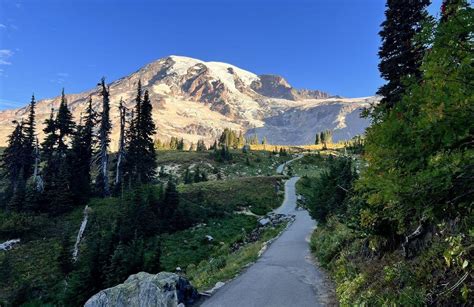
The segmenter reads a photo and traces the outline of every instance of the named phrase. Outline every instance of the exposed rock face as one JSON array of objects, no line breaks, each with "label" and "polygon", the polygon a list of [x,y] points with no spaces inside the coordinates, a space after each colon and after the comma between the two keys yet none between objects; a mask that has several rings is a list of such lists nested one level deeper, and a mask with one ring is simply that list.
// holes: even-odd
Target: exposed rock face
[{"label": "exposed rock face", "polygon": [[173,307],[182,304],[191,304],[197,299],[199,295],[195,289],[191,286],[187,280],[177,274],[165,272],[161,272],[155,275],[143,272],[129,276],[125,282],[114,287],[103,290],[90,298],[85,304],[86,307],[104,307],[108,306],[112,307]]},{"label": "exposed rock face", "polygon": [[252,82],[251,87],[253,90],[262,95],[267,97],[284,99],[291,100],[316,99],[329,98],[329,94],[325,93],[321,91],[313,90],[308,90],[304,89],[300,90],[294,89],[283,77],[276,75],[260,75],[258,80]]},{"label": "exposed rock face", "polygon": [[255,133],[261,138],[265,137],[270,140],[275,144],[286,144],[301,145],[314,143],[315,133],[327,130],[333,130],[333,141],[346,140],[363,133],[370,124],[370,120],[365,118],[360,117],[362,110],[377,102],[377,98],[369,97],[370,98],[350,99],[329,98],[323,101],[319,100],[310,100],[305,104],[299,105],[264,119],[264,123],[261,127],[249,129],[247,133],[251,134]]},{"label": "exposed rock face", "polygon": [[[359,109],[368,105],[365,99],[328,98],[329,94],[319,91],[294,89],[283,77],[272,75],[257,75],[227,63],[213,62],[206,62],[191,58],[178,56],[170,56],[151,63],[131,74],[109,84],[111,97],[112,149],[117,147],[119,128],[119,119],[118,104],[121,97],[129,109],[134,107],[137,83],[141,79],[143,88],[149,91],[153,106],[153,115],[158,131],[157,138],[164,140],[173,136],[183,138],[188,144],[203,139],[210,145],[225,127],[248,133],[249,129],[256,128],[260,138],[265,135],[270,143],[291,144],[303,144],[312,141],[316,131],[328,129],[344,130],[333,134],[341,138],[348,138],[367,126],[368,122],[354,116],[347,122],[345,116],[359,113]],[[68,103],[75,120],[79,121],[81,113],[85,110],[89,96],[93,97],[93,107],[100,112],[101,100],[97,88],[77,94],[66,95]],[[5,146],[7,139],[13,128],[12,121],[26,119],[29,109],[25,107],[20,109],[0,111],[0,146]],[[43,122],[48,117],[52,108],[58,110],[60,97],[38,101],[37,107],[38,138],[42,139]],[[318,121],[315,125],[313,114],[317,114]],[[293,116],[300,113],[300,117]],[[327,107],[336,105],[340,107]]]}]

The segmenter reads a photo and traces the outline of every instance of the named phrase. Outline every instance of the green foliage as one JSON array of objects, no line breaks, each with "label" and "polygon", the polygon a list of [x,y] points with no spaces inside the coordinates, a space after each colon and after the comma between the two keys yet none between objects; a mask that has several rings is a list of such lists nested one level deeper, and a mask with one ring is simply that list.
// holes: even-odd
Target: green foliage
[{"label": "green foliage", "polygon": [[278,178],[274,177],[250,177],[244,178],[229,179],[224,181],[210,181],[180,186],[180,196],[187,207],[204,206],[204,210],[200,215],[207,213],[212,216],[219,214],[227,214],[239,209],[247,208],[255,214],[263,215],[280,204],[280,200],[277,193],[276,188],[278,184]]},{"label": "green foliage", "polygon": [[142,99],[142,93],[141,82],[138,82],[136,104],[133,118],[130,124],[129,130],[127,133],[127,139],[125,173],[131,187],[133,185],[146,184],[152,182],[156,174],[157,163],[155,147],[153,137],[156,132],[156,128],[152,116],[152,107],[148,92],[146,90]]},{"label": "green foliage", "polygon": [[316,133],[315,142],[314,144],[317,145],[321,144],[326,145],[329,143],[332,143],[332,138],[333,132],[330,130],[325,130],[318,133]]},{"label": "green foliage", "polygon": [[231,253],[227,246],[233,241],[228,241],[222,246],[211,257],[209,261],[202,260],[196,265],[193,263],[186,267],[186,274],[190,279],[193,285],[199,289],[206,290],[215,285],[216,282],[230,279],[234,277],[244,268],[250,263],[256,261],[259,253],[262,248],[264,243],[270,239],[278,235],[286,225],[282,224],[274,228],[268,228],[264,230],[259,240],[248,244],[235,252]]},{"label": "green foliage", "polygon": [[[15,211],[20,211],[22,208],[22,204],[24,197],[26,180],[28,179],[27,169],[32,166],[28,164],[29,143],[24,131],[23,123],[17,123],[15,128],[8,139],[8,145],[2,155],[3,166],[5,171],[4,175],[8,181],[6,205],[8,203],[7,209]],[[9,200],[8,198],[13,198]]]},{"label": "green foliage", "polygon": [[[452,38],[462,37],[473,30],[473,17],[472,8],[466,7],[457,12],[457,17],[441,23],[435,28],[431,50],[426,56],[421,67],[424,74],[424,82],[412,84],[407,95],[394,108],[383,122],[377,123],[368,129],[366,140],[366,156],[368,167],[357,184],[357,190],[368,203],[355,206],[361,217],[360,224],[367,231],[386,235],[401,234],[416,226],[422,220],[433,222],[469,215],[472,211],[473,190],[469,182],[473,175],[474,155],[472,144],[474,108],[471,101],[474,101],[472,41]],[[373,222],[384,218],[382,224]],[[381,227],[390,229],[388,234]]]},{"label": "green foliage", "polygon": [[419,68],[425,52],[426,45],[417,41],[415,36],[422,31],[422,25],[428,18],[428,14],[426,9],[430,2],[429,0],[419,0],[411,1],[410,6],[404,1],[397,0],[387,1],[385,14],[386,20],[381,24],[382,29],[379,33],[382,39],[382,45],[379,51],[380,62],[379,69],[383,78],[388,82],[381,87],[377,93],[383,97],[379,105],[372,110],[372,117],[377,121],[383,117],[401,98],[405,91],[406,87],[405,82],[406,78],[413,78],[418,82],[422,74]]},{"label": "green foliage", "polygon": [[232,159],[232,154],[231,154],[228,146],[226,145],[224,145],[219,148],[215,149],[213,153],[214,159],[219,162],[231,161]]},{"label": "green foliage", "polygon": [[[389,9],[400,8],[386,13],[389,18],[384,24],[381,71],[389,77],[389,84],[382,88],[386,95],[381,106],[382,113],[374,114],[376,122],[368,129],[365,140],[364,157],[367,163],[350,194],[342,198],[333,197],[337,184],[330,180],[329,172],[325,174],[328,185],[319,186],[313,193],[308,193],[310,185],[306,178],[301,190],[312,198],[326,200],[314,212],[331,217],[315,231],[312,240],[312,249],[322,265],[329,269],[337,285],[337,292],[341,305],[393,305],[397,306],[446,305],[472,305],[472,263],[473,229],[472,206],[474,193],[471,182],[474,175],[473,127],[474,75],[472,34],[474,29],[473,10],[465,1],[444,1],[441,21],[437,24],[427,23],[422,33],[418,28],[410,29],[411,33],[421,33],[415,46],[431,46],[420,67],[409,61],[411,46],[389,46],[389,39],[406,33],[385,32],[415,21],[402,19],[405,13],[418,6],[406,6],[400,1],[389,1]],[[388,66],[400,60],[405,62],[395,72]],[[420,70],[406,79],[406,71],[416,68]],[[333,204],[324,208],[326,201]],[[326,188],[333,193],[324,193]]]},{"label": "green foliage", "polygon": [[99,149],[97,162],[98,170],[98,174],[96,180],[96,187],[99,195],[106,197],[110,195],[109,179],[108,174],[108,166],[109,160],[108,149],[110,141],[111,124],[110,119],[110,96],[109,89],[105,83],[105,78],[102,78],[100,83],[101,89],[100,93],[102,97],[102,109],[100,117],[100,122],[98,136]]},{"label": "green foliage", "polygon": [[[255,228],[257,222],[255,217],[240,215],[236,215],[223,219],[211,219],[204,225],[178,232],[172,235],[168,235],[164,236],[162,242],[163,251],[162,264],[165,271],[173,271],[178,267],[185,268],[191,264],[198,265],[201,261],[206,260],[213,255],[219,255],[222,247],[218,242],[227,242],[226,248],[228,249],[231,244],[242,239],[245,235]],[[209,242],[206,238],[207,234],[214,238],[213,242]]]},{"label": "green foliage", "polygon": [[84,124],[79,124],[73,139],[71,149],[71,157],[69,162],[71,165],[71,169],[73,169],[74,185],[72,185],[72,191],[75,203],[82,205],[86,203],[90,196],[91,192],[90,182],[91,182],[90,168],[92,161],[94,142],[94,130],[96,115],[92,107],[92,99],[90,97],[84,120]]},{"label": "green foliage", "polygon": [[328,165],[327,169],[321,173],[320,177],[316,179],[313,185],[314,191],[312,202],[308,205],[311,216],[321,223],[325,223],[328,216],[332,214],[341,215],[345,214],[347,208],[346,199],[348,196],[353,183],[357,176],[353,168],[352,161],[350,158],[333,158],[331,155],[327,160]]},{"label": "green foliage", "polygon": [[207,149],[206,144],[205,146],[204,140],[198,140],[196,148],[196,151],[206,151]]},{"label": "green foliage", "polygon": [[218,143],[219,147],[223,147],[236,149],[242,147],[244,144],[244,139],[241,131],[237,136],[237,133],[229,128],[225,128],[220,137],[219,136],[219,141]]}]

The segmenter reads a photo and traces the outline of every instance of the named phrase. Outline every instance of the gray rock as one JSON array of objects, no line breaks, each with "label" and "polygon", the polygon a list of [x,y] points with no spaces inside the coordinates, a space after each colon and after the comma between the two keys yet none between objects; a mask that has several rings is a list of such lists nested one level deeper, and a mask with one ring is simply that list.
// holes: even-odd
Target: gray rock
[{"label": "gray rock", "polygon": [[20,239],[11,239],[13,240],[9,240],[2,243],[0,243],[0,250],[6,251],[12,249],[14,245],[20,243]]},{"label": "gray rock", "polygon": [[186,279],[179,275],[167,272],[161,272],[155,275],[144,272],[141,272],[136,274],[129,276],[125,282],[114,287],[103,290],[91,297],[85,304],[86,307],[103,307],[107,306],[122,307],[149,307],[155,306],[172,307],[176,307],[182,304],[192,304],[199,296],[198,292],[194,289]]},{"label": "gray rock", "polygon": [[270,219],[268,218],[264,218],[260,220],[259,221],[260,225],[263,226],[267,225],[270,221]]}]

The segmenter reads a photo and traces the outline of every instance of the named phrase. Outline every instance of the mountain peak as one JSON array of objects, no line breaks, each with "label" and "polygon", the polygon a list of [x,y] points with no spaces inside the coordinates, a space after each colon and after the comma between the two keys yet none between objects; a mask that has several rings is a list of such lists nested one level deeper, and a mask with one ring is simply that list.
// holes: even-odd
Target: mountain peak
[{"label": "mountain peak", "polygon": [[[296,144],[307,143],[314,135],[316,129],[330,129],[340,127],[347,130],[343,124],[346,115],[351,114],[367,104],[364,100],[349,101],[328,99],[329,95],[320,91],[295,89],[281,76],[268,74],[258,75],[228,63],[201,60],[183,56],[173,55],[156,60],[129,75],[110,83],[111,105],[111,116],[114,128],[112,134],[113,145],[118,137],[118,111],[116,107],[122,97],[127,108],[133,108],[138,80],[142,81],[143,89],[148,90],[154,107],[153,117],[156,121],[158,132],[157,138],[168,139],[172,136],[182,138],[189,143],[202,139],[211,144],[225,127],[244,132],[257,128],[260,137],[265,135],[270,142],[278,142],[284,144]],[[88,97],[92,96],[94,106],[100,110],[101,100],[94,88],[83,93],[67,95],[68,103],[74,118],[78,121],[87,104]],[[11,131],[11,121],[26,116],[27,108],[0,112],[0,146],[5,145],[7,136]],[[42,123],[49,115],[51,108],[59,105],[60,97],[38,101],[37,107],[37,123]],[[300,121],[293,122],[293,118],[284,114],[300,114],[303,119],[310,109],[313,115],[303,127]],[[366,122],[356,125],[358,134],[361,127],[366,127]],[[315,117],[315,109],[327,111]],[[40,138],[43,136],[41,124],[37,126]],[[344,139],[352,136],[353,132],[344,132]],[[335,132],[335,140],[339,136]]]}]

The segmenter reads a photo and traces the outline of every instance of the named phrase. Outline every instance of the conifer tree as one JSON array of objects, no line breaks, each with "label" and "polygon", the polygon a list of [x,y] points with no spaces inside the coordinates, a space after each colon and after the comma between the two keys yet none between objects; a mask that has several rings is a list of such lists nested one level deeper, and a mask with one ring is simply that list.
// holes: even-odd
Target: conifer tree
[{"label": "conifer tree", "polygon": [[74,131],[75,125],[72,119],[72,115],[67,105],[67,101],[64,92],[64,88],[61,95],[61,100],[57,115],[55,121],[55,125],[58,132],[57,147],[59,155],[64,156],[67,150],[67,142],[69,138],[73,135]]},{"label": "conifer tree", "polygon": [[8,179],[8,193],[11,198],[9,208],[13,210],[20,210],[19,206],[21,205],[21,196],[19,200],[18,197],[22,195],[22,191],[24,191],[24,174],[25,165],[24,164],[24,155],[25,137],[22,123],[15,122],[16,126],[8,139],[8,145],[2,156],[3,164],[5,171],[6,178]]},{"label": "conifer tree", "polygon": [[64,90],[62,92],[60,105],[55,120],[54,117],[54,111],[52,108],[50,118],[45,121],[45,126],[44,131],[46,135],[42,145],[45,158],[45,165],[43,169],[45,186],[45,200],[48,205],[47,211],[56,215],[67,212],[72,206],[73,202],[73,195],[71,191],[71,186],[72,172],[70,162],[70,150],[67,144],[69,139],[73,136],[75,124],[72,120],[72,116],[68,108]]},{"label": "conifer tree", "polygon": [[[141,149],[142,154],[140,158],[141,170],[141,177],[143,183],[147,183],[151,182],[156,175],[156,170],[157,166],[156,159],[156,153],[154,145],[153,137],[156,133],[156,127],[152,117],[152,106],[148,91],[147,89],[144,94],[143,101],[141,109],[140,124],[139,132]],[[183,139],[181,142],[183,143]]]},{"label": "conifer tree", "polygon": [[376,120],[380,120],[401,98],[406,89],[405,83],[407,78],[413,78],[420,81],[421,76],[420,67],[425,51],[425,46],[415,42],[415,36],[422,31],[422,23],[427,20],[428,16],[426,9],[430,2],[429,0],[388,0],[385,13],[386,19],[382,24],[382,29],[379,33],[382,39],[382,45],[379,51],[379,56],[381,60],[379,67],[381,75],[388,82],[381,87],[377,93],[383,97],[379,105],[372,110],[372,117]]},{"label": "conifer tree", "polygon": [[148,183],[152,181],[156,174],[156,153],[154,145],[153,136],[156,132],[156,128],[152,118],[152,107],[148,92],[146,90],[142,101],[142,92],[141,83],[139,80],[137,91],[136,105],[134,112],[135,116],[132,115],[132,119],[128,133],[127,152],[127,160],[126,167],[130,182],[132,184]]},{"label": "conifer tree", "polygon": [[99,148],[98,159],[99,173],[96,181],[98,186],[98,190],[100,194],[104,197],[110,196],[109,180],[108,173],[108,147],[110,142],[110,138],[109,136],[111,128],[110,117],[110,111],[109,90],[105,83],[105,78],[102,78],[100,85],[101,89],[102,103],[102,109],[100,121],[99,136]]},{"label": "conifer tree", "polygon": [[45,137],[41,145],[45,162],[45,165],[43,169],[43,173],[46,184],[54,172],[54,165],[55,167],[54,158],[55,158],[54,153],[56,149],[58,137],[57,130],[56,122],[54,119],[54,109],[51,109],[50,116],[49,118],[45,120],[44,124],[45,126],[43,130]]},{"label": "conifer tree", "polygon": [[92,99],[90,96],[84,120],[84,124],[80,123],[77,127],[77,130],[72,143],[72,151],[70,165],[71,163],[73,169],[71,181],[75,183],[72,187],[75,202],[78,204],[83,204],[86,202],[90,195],[91,174],[90,174],[93,152],[94,137],[93,133],[95,124],[95,113],[92,107]]},{"label": "conifer tree", "polygon": [[24,149],[25,151],[25,159],[24,180],[28,180],[29,177],[33,174],[33,170],[35,161],[35,147],[36,133],[35,112],[36,102],[33,94],[31,100],[29,107],[29,113],[27,121],[24,123],[25,139]]},{"label": "conifer tree", "polygon": [[206,146],[204,142],[204,140],[200,140],[197,142],[196,151],[205,151],[207,150]]},{"label": "conifer tree", "polygon": [[321,133],[320,131],[320,135],[319,139],[321,144],[325,144],[326,142],[326,136],[323,130]]},{"label": "conifer tree", "polygon": [[176,149],[181,151],[184,150],[184,140],[182,137],[177,143],[177,147]]},{"label": "conifer tree", "polygon": [[242,131],[239,131],[239,135],[237,139],[238,139],[238,146],[240,149],[243,145],[244,147],[245,142],[245,139],[243,135]]},{"label": "conifer tree", "polygon": [[192,180],[196,183],[201,182],[201,173],[200,168],[198,165],[194,173],[194,180]]},{"label": "conifer tree", "polygon": [[164,221],[172,221],[173,218],[178,208],[179,204],[179,196],[174,179],[171,178],[168,182],[167,186],[166,186],[163,200],[163,204],[161,207],[161,217],[162,217]]},{"label": "conifer tree", "polygon": [[320,138],[319,133],[316,133],[315,141],[315,145],[321,144],[320,143]]},{"label": "conifer tree", "polygon": [[125,157],[125,135],[126,113],[126,109],[121,98],[119,104],[120,122],[119,143],[117,155],[115,179],[115,188],[119,188],[122,182],[123,172],[123,165]]}]

